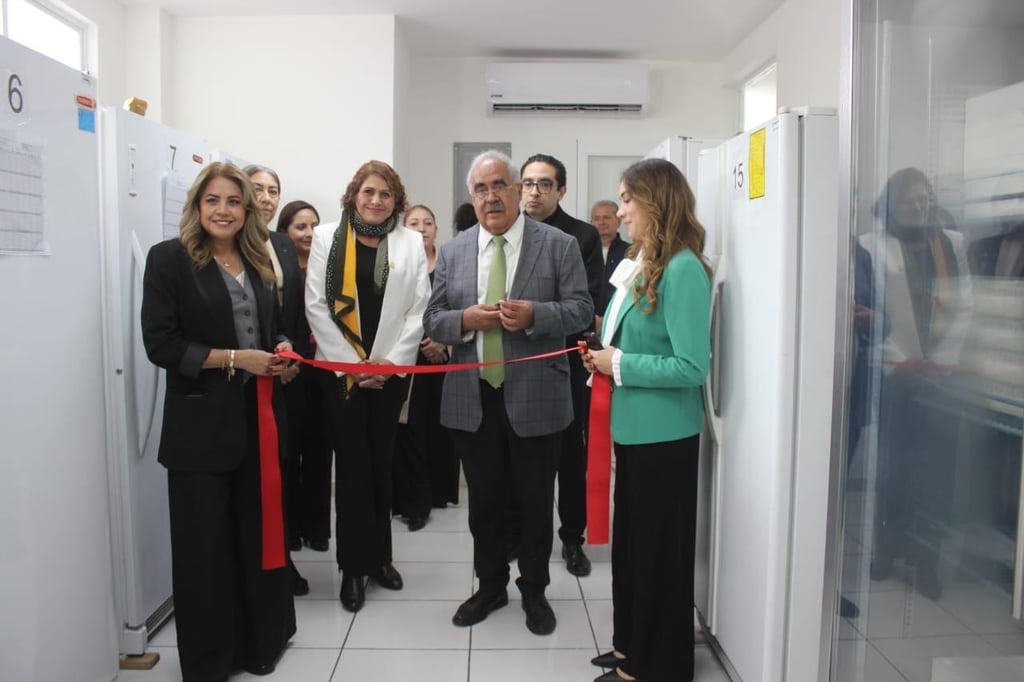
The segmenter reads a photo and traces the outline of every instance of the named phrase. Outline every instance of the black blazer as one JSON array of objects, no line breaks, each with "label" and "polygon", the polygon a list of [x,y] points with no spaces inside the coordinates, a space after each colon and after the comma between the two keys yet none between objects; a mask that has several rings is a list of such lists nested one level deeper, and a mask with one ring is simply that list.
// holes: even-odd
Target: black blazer
[{"label": "black blazer", "polygon": [[[277,232],[270,232],[270,240],[282,269],[283,279],[281,312],[282,326],[286,335],[296,344],[295,351],[306,356],[299,348],[300,338],[300,327],[305,325],[304,290],[304,277],[298,263],[297,254],[292,239],[285,234]],[[308,341],[308,330],[306,334]]]},{"label": "black blazer", "polygon": [[[604,290],[602,277],[603,273],[603,258],[600,238],[599,234],[594,226],[571,216],[564,211],[559,204],[552,215],[546,218],[543,222],[559,229],[563,232],[574,237],[578,242],[587,278],[588,292],[595,307],[596,314],[603,314],[603,309],[596,308],[601,300]],[[566,338],[573,341],[582,337],[582,333]],[[590,324],[584,331],[593,330],[593,319]]]},{"label": "black blazer", "polygon": [[603,317],[615,291],[614,287],[610,282],[610,278],[617,266],[625,256],[630,244],[626,242],[617,235],[610,244],[604,266],[602,297],[600,301],[595,302],[595,314]]},{"label": "black blazer", "polygon": [[[141,319],[143,342],[150,361],[166,370],[166,387],[162,432],[157,460],[169,469],[196,472],[225,472],[239,467],[245,453],[247,422],[256,415],[246,413],[243,374],[239,371],[230,382],[222,369],[201,369],[202,363],[212,348],[230,349],[238,347],[229,292],[215,260],[198,270],[178,238],[159,243],[150,249],[145,270]],[[274,287],[264,286],[252,265],[243,261],[249,279],[255,292],[259,321],[259,343],[263,350],[272,351],[278,342],[287,338],[280,324],[281,315]],[[275,413],[281,407],[280,390],[275,390]]]}]

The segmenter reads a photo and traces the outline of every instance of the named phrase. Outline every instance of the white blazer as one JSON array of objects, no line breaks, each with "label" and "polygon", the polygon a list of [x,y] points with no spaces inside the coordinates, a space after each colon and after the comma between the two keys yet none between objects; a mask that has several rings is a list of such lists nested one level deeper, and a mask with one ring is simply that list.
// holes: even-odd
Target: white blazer
[{"label": "white blazer", "polygon": [[[972,314],[972,293],[963,235],[956,231],[942,230],[952,245],[956,260],[958,276],[950,281],[950,289],[948,295],[935,297],[935,305],[944,307],[952,313],[950,323],[940,332],[937,342],[928,357],[922,352],[909,291],[902,249],[898,240],[880,228],[861,236],[859,241],[872,257],[874,273],[874,291],[884,292],[887,321],[889,332],[882,345],[882,357],[889,363],[925,360],[944,365],[957,365],[969,330]],[[887,364],[882,368],[886,374],[891,373],[894,366]]]},{"label": "white blazer", "polygon": [[[388,360],[397,365],[415,365],[420,341],[423,335],[422,316],[430,295],[430,286],[423,240],[420,234],[399,225],[387,235],[389,262],[389,273],[383,300],[379,325],[373,346],[369,351],[369,360]],[[333,319],[328,308],[325,286],[328,256],[338,222],[319,225],[315,230],[307,267],[305,297],[306,316],[316,342],[316,359],[356,363],[362,361],[356,350],[345,338]]]}]

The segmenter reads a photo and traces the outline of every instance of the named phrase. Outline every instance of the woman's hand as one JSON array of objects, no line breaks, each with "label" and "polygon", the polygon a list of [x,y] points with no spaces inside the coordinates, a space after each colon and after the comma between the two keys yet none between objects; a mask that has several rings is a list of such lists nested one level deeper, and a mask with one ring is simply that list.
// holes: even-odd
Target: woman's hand
[{"label": "woman's hand", "polygon": [[[373,389],[381,389],[386,381],[392,376],[389,375],[352,374],[353,378],[359,387]],[[381,365],[394,365],[394,363],[386,359],[379,359],[377,360],[365,360],[360,364],[369,364],[371,363]]]},{"label": "woman's hand", "polygon": [[444,345],[434,341],[428,337],[424,337],[420,343],[420,350],[426,358],[431,364],[438,364],[444,362],[446,349]]},{"label": "woman's hand", "polygon": [[596,371],[608,375],[613,375],[612,358],[616,349],[612,345],[600,350],[588,349],[583,355],[583,362],[588,371],[592,373]]},{"label": "woman's hand", "polygon": [[[234,365],[236,369],[241,369],[258,376],[279,376],[287,367],[288,363],[287,359],[265,351],[253,349],[235,350],[235,358]],[[279,344],[287,345],[290,350],[290,344]]]},{"label": "woman's hand", "polygon": [[296,378],[300,371],[301,363],[294,361],[282,372],[280,376],[282,384],[288,384]]}]

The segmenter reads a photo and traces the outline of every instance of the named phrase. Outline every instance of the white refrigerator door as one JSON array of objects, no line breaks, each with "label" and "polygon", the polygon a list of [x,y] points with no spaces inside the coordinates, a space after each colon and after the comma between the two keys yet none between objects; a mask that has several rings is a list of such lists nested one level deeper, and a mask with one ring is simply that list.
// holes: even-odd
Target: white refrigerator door
[{"label": "white refrigerator door", "polygon": [[115,678],[118,668],[110,569],[106,421],[103,393],[102,302],[97,140],[95,130],[96,80],[4,38],[0,38],[0,60],[6,94],[0,108],[0,227],[7,248],[28,247],[39,242],[29,236],[42,228],[47,252],[35,255],[0,255],[0,288],[4,293],[4,331],[0,338],[0,576],[0,681],[67,680],[98,682]]},{"label": "white refrigerator door", "polygon": [[151,246],[177,233],[185,192],[207,160],[208,152],[206,142],[121,109],[105,108],[102,113],[104,188],[104,240],[108,262],[106,340],[109,361],[108,394],[112,409],[112,517],[114,521],[115,580],[120,626],[120,651],[126,654],[144,653],[149,630],[169,613],[171,590],[171,565],[166,472],[157,461],[163,406],[164,372],[149,362],[141,338],[140,315],[145,258]]},{"label": "white refrigerator door", "polygon": [[[713,633],[744,682],[781,680],[784,634],[795,395],[798,255],[798,118],[793,115],[776,118],[757,131],[734,138],[724,145],[724,197],[718,223],[725,232],[721,267],[727,270],[717,313],[721,316],[719,400],[722,430],[718,453],[717,564],[715,571],[715,622]],[[763,142],[763,155],[755,151],[759,137]],[[757,183],[763,183],[763,192],[757,192]]]},{"label": "white refrigerator door", "polygon": [[736,672],[746,682],[774,682],[789,679],[817,679],[820,645],[834,353],[837,210],[837,141],[835,117],[785,114],[724,144],[718,160],[706,159],[700,166],[715,190],[702,183],[702,197],[717,204],[700,208],[701,218],[715,221],[720,229],[722,255],[716,271],[718,326],[712,378],[720,422],[715,432],[710,530],[710,628]]}]

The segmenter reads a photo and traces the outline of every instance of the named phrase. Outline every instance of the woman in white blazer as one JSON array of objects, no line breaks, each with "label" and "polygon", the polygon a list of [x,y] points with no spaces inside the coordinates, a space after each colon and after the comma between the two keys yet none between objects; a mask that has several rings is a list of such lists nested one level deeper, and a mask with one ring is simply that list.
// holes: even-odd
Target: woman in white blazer
[{"label": "woman in white blazer", "polygon": [[878,229],[859,238],[874,265],[874,290],[885,294],[885,335],[872,354],[873,363],[880,366],[878,510],[871,578],[881,581],[890,577],[895,560],[902,557],[918,591],[929,598],[939,599],[942,590],[937,570],[952,490],[957,421],[922,400],[945,383],[944,375],[956,368],[969,329],[972,309],[970,279],[962,234],[951,228],[951,219],[936,203],[931,183],[919,168],[904,168],[891,175],[873,210],[880,223]]},{"label": "woman in white blazer", "polygon": [[[423,331],[422,315],[431,291],[421,235],[398,224],[406,205],[406,194],[398,174],[386,163],[371,160],[359,168],[343,195],[341,221],[322,225],[316,229],[308,263],[305,298],[307,318],[316,343],[316,357],[322,360],[403,365],[414,365]],[[391,518],[393,448],[399,413],[407,391],[406,377],[353,373],[325,373],[324,400],[330,440],[336,455],[336,554],[342,577],[340,599],[344,608],[355,613],[364,605],[366,576],[387,589],[400,590],[404,583],[392,564]]]}]

